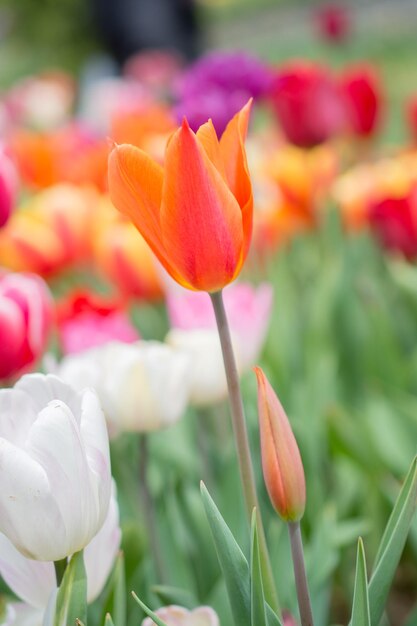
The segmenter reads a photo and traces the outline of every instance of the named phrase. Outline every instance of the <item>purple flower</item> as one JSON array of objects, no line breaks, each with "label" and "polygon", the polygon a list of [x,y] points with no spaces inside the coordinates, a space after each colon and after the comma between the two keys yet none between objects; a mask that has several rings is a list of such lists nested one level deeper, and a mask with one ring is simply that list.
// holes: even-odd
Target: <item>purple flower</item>
[{"label": "purple flower", "polygon": [[176,95],[178,100],[175,111],[180,120],[185,114],[192,129],[196,131],[208,118],[212,119],[218,134],[223,132],[229,119],[252,97],[256,99],[262,97],[269,89],[271,82],[271,73],[268,67],[260,60],[244,52],[213,52],[204,56],[191,66],[182,76],[176,84]]}]

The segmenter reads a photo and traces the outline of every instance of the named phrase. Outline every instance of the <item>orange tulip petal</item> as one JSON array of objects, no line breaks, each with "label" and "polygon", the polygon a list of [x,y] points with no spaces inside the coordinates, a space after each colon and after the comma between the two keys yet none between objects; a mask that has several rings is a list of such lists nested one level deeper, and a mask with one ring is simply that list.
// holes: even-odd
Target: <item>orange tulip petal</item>
[{"label": "orange tulip petal", "polygon": [[221,154],[219,141],[211,119],[198,129],[196,136],[203,146],[207,155],[215,167],[222,175],[225,180],[227,180],[225,168]]},{"label": "orange tulip petal", "polygon": [[218,290],[232,280],[242,253],[243,235],[241,210],[235,198],[207,155],[204,148],[189,127],[185,120],[182,126],[173,136],[167,147],[165,165],[165,175],[160,219],[164,244],[167,254],[186,280],[197,289],[212,291]]},{"label": "orange tulip petal", "polygon": [[159,216],[162,193],[163,177],[163,169],[144,152],[136,147],[124,144],[115,148],[110,154],[108,172],[110,197],[115,207],[132,221],[161,263],[176,281],[180,282],[181,278],[178,271],[167,257],[162,239]]},{"label": "orange tulip petal", "polygon": [[250,244],[252,232],[253,210],[253,199],[251,182],[246,157],[244,146],[244,142],[247,132],[252,101],[251,99],[232,119],[227,126],[220,140],[220,149],[226,170],[226,174],[229,186],[232,192],[238,201],[242,211],[242,218],[244,237],[244,245],[242,251],[242,265],[246,257]]}]

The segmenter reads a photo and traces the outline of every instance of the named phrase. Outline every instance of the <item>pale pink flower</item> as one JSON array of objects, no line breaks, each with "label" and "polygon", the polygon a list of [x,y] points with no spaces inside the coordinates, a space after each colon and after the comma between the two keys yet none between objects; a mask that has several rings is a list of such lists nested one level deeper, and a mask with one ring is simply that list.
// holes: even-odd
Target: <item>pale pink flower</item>
[{"label": "pale pink flower", "polygon": [[[171,605],[172,606],[163,607],[155,611],[156,615],[168,625],[166,626],[220,626],[219,618],[215,612],[211,607],[205,606],[199,607],[191,611],[179,606]],[[149,617],[142,621],[142,626],[154,626],[154,621]]]},{"label": "pale pink flower", "polygon": [[[231,332],[235,339],[242,371],[249,369],[258,360],[268,329],[273,300],[273,292],[271,284],[263,283],[258,288],[246,283],[234,283],[224,289],[223,294],[225,307],[229,322]],[[199,330],[216,329],[216,324],[212,306],[208,294],[182,290],[168,291],[167,300],[167,306],[171,327],[176,331],[184,331],[191,332]]]}]

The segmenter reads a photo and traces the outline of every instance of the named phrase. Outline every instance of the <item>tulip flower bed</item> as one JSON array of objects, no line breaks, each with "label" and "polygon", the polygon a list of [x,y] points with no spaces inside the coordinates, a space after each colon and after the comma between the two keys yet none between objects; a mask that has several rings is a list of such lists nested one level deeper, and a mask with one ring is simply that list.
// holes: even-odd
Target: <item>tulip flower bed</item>
[{"label": "tulip flower bed", "polygon": [[[186,70],[172,57],[157,52],[129,60],[123,78],[101,80],[84,93],[75,112],[75,85],[65,74],[38,75],[16,84],[3,96],[4,144],[0,152],[0,618],[7,626],[220,626],[307,626],[340,623],[356,626],[415,624],[417,613],[416,441],[417,437],[417,302],[417,153],[412,143],[394,151],[375,144],[383,123],[383,80],[369,62],[336,70],[308,61],[290,61],[277,68],[242,52],[210,54]],[[406,107],[413,123],[414,101]]]}]

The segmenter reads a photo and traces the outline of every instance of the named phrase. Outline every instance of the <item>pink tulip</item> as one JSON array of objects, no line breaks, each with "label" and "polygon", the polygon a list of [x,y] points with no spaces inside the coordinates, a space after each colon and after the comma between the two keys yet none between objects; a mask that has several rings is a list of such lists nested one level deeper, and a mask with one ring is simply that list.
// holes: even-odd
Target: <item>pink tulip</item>
[{"label": "pink tulip", "polygon": [[42,354],[46,347],[49,331],[52,321],[52,298],[46,285],[40,277],[32,274],[0,273],[0,379],[9,379],[29,368]]},{"label": "pink tulip", "polygon": [[[224,289],[224,302],[231,330],[239,344],[238,349],[242,369],[246,370],[252,366],[256,361],[262,348],[267,332],[272,308],[273,294],[272,286],[265,283],[256,288],[247,283],[236,283]],[[216,324],[212,306],[207,294],[187,291],[168,293],[167,300],[168,312],[172,328],[177,330],[190,331],[206,329],[216,329]]]}]

